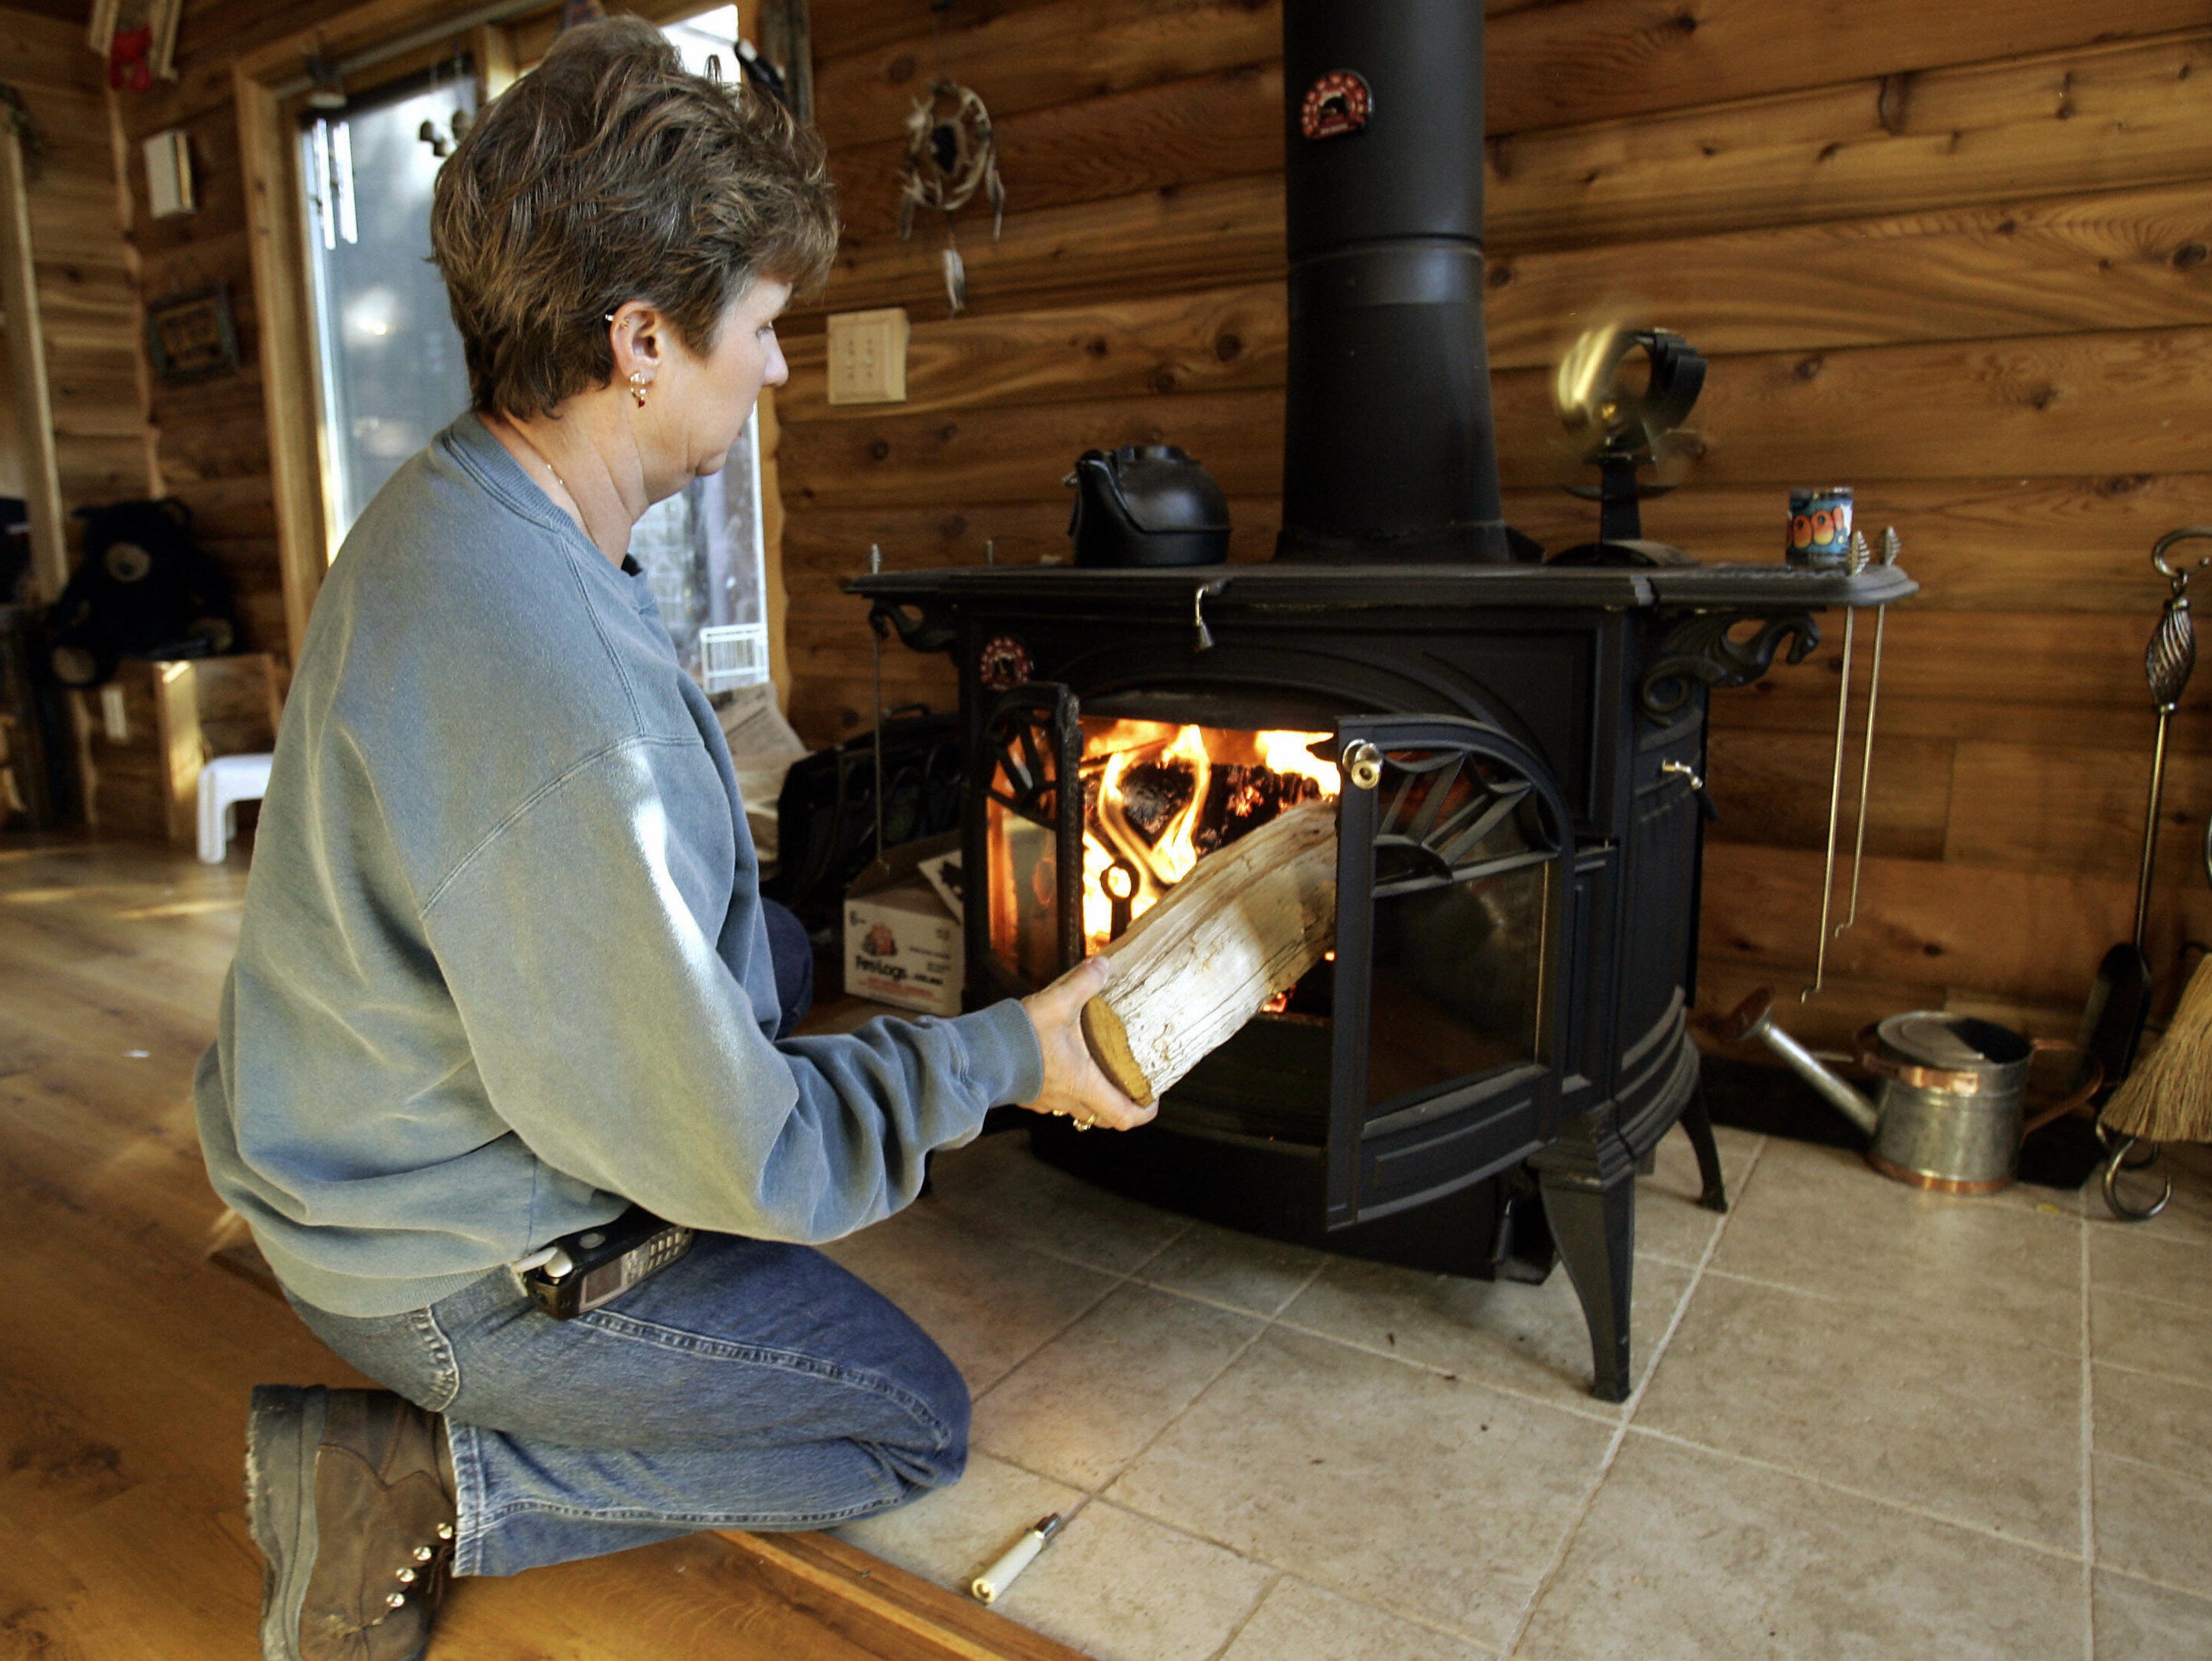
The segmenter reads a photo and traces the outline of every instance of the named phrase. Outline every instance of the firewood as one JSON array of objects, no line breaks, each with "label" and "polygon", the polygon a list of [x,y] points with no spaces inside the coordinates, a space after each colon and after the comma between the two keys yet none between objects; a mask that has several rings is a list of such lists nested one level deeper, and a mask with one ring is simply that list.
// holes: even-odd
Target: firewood
[{"label": "firewood", "polygon": [[1133,1099],[1149,1104],[1255,1015],[1268,999],[1292,987],[1334,944],[1336,868],[1335,802],[1325,800],[1303,804],[1197,863],[1188,877],[1105,950],[1115,966],[1109,989],[1086,1005],[1081,1020],[1090,1051],[1107,1075]]}]

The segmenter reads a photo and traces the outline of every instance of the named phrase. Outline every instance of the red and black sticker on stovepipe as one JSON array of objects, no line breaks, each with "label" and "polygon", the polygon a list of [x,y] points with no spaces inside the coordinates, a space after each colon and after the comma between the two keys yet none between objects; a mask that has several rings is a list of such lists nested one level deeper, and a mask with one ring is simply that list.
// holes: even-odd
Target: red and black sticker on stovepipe
[{"label": "red and black sticker on stovepipe", "polygon": [[1310,141],[1355,134],[1366,127],[1371,110],[1371,94],[1367,82],[1354,70],[1337,70],[1321,76],[1306,93],[1300,111],[1300,126],[1304,137]]},{"label": "red and black sticker on stovepipe", "polygon": [[1034,665],[1029,650],[1020,640],[1006,634],[993,637],[982,648],[979,661],[979,678],[983,687],[991,691],[1004,692],[1031,680]]}]

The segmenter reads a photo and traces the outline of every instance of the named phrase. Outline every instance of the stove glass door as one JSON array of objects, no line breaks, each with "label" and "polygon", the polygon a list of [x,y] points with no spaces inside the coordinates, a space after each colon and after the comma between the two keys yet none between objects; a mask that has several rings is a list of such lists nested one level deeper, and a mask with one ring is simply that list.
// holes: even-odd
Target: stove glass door
[{"label": "stove glass door", "polygon": [[972,800],[981,800],[981,813],[969,815],[970,835],[981,840],[966,852],[969,866],[985,873],[980,904],[968,907],[969,960],[985,970],[979,983],[991,995],[1021,995],[1048,983],[1081,958],[1082,789],[1075,788],[1082,745],[1079,701],[1068,687],[1054,684],[1021,684],[1003,694],[987,717],[975,753]]},{"label": "stove glass door", "polygon": [[1558,1110],[1554,1033],[1571,841],[1565,807],[1540,762],[1504,733],[1454,717],[1372,717],[1342,721],[1337,738],[1346,778],[1339,811],[1339,915],[1328,1157],[1328,1224],[1340,1227],[1437,1198],[1525,1157],[1548,1137]]}]

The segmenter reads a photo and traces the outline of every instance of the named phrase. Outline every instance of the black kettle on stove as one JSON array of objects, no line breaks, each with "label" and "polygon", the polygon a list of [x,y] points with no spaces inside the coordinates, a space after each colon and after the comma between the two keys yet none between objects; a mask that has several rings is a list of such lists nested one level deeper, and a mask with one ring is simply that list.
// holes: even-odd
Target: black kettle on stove
[{"label": "black kettle on stove", "polygon": [[1077,490],[1068,531],[1077,566],[1102,568],[1194,566],[1223,563],[1227,557],[1231,521],[1226,497],[1210,472],[1181,448],[1171,445],[1143,445],[1084,452],[1064,482]]}]

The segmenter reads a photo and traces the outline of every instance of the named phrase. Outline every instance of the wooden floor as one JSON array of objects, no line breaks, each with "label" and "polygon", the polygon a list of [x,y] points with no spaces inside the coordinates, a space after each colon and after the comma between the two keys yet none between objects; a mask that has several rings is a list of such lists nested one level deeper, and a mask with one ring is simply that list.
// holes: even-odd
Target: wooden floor
[{"label": "wooden floor", "polygon": [[[246,1393],[256,1382],[361,1383],[270,1295],[205,1260],[218,1205],[202,1173],[189,1092],[194,1063],[211,1037],[219,986],[234,946],[246,858],[211,868],[163,847],[0,837],[0,1209],[9,1239],[0,1289],[0,1657],[58,1661],[235,1661],[253,1652],[260,1568],[243,1518],[240,1469]],[[794,1661],[1075,1655],[820,1536],[749,1541],[705,1536],[506,1579],[458,1582],[432,1649],[432,1661],[648,1661],[657,1657]]]}]

